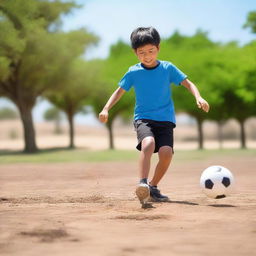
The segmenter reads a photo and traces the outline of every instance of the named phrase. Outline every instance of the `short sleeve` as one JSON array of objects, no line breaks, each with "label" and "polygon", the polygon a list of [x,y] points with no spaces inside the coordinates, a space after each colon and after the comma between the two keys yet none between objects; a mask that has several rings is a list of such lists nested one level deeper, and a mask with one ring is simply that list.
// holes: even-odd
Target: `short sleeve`
[{"label": "short sleeve", "polygon": [[179,85],[183,80],[187,78],[187,75],[185,74],[174,65],[171,63],[169,63],[169,67],[167,68],[169,68],[170,76],[170,83],[175,83],[173,84]]},{"label": "short sleeve", "polygon": [[131,73],[129,70],[122,78],[118,84],[118,85],[126,91],[129,91],[132,86],[132,78]]}]

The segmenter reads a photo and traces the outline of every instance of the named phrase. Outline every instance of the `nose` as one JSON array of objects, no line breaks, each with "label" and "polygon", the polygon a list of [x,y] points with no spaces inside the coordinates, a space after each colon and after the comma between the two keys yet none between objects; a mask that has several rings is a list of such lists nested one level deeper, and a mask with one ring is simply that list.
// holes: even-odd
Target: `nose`
[{"label": "nose", "polygon": [[150,55],[149,54],[145,54],[144,56],[145,60],[149,60],[150,59]]}]

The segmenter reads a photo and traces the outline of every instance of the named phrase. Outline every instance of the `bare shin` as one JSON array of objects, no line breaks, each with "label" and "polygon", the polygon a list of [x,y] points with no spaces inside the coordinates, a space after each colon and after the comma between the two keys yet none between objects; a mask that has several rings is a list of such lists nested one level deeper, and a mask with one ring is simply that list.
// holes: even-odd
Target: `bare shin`
[{"label": "bare shin", "polygon": [[160,148],[158,153],[159,157],[159,160],[157,165],[155,171],[154,175],[150,183],[153,186],[157,186],[160,181],[166,172],[167,171],[172,159],[173,152],[171,147],[169,146],[164,146]]},{"label": "bare shin", "polygon": [[155,141],[153,137],[150,136],[145,138],[142,141],[140,157],[139,164],[140,173],[140,177],[141,179],[148,178],[149,173],[150,169],[151,157],[154,151],[155,147]]}]

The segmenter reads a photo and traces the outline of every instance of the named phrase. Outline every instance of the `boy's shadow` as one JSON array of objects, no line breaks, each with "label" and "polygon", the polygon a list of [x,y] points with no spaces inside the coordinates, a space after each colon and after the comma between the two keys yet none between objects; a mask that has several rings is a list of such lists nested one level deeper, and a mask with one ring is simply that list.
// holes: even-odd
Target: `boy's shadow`
[{"label": "boy's shadow", "polygon": [[186,205],[193,205],[191,206],[200,205],[197,203],[195,203],[187,201],[179,201],[175,200],[177,201],[169,200],[171,201],[167,201],[167,203],[183,204]]},{"label": "boy's shadow", "polygon": [[[150,203],[145,204],[142,208],[146,209],[155,208],[153,205],[154,204],[164,203],[164,204],[168,203],[173,204],[180,204],[193,206],[197,206],[200,204],[196,203],[187,201],[168,200],[170,201],[160,202],[154,201],[150,201]],[[209,204],[211,205],[206,205],[212,207],[227,208],[238,207],[233,205],[227,204]]]},{"label": "boy's shadow", "polygon": [[[168,201],[167,203],[171,203],[182,204],[196,206],[194,205],[198,205],[200,204],[186,201],[170,201],[172,200]],[[223,208],[221,207],[225,208],[229,208],[236,207],[236,206],[228,204],[212,204],[207,206],[216,207]]]},{"label": "boy's shadow", "polygon": [[154,203],[169,203],[182,204],[195,206],[193,205],[200,205],[197,203],[195,203],[187,201],[179,201],[175,200],[177,201],[171,200],[163,202],[151,202]]}]

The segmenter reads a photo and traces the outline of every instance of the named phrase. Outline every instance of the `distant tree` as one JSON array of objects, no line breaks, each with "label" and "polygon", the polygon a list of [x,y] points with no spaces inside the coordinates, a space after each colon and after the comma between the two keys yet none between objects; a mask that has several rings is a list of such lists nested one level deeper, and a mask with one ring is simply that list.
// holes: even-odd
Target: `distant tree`
[{"label": "distant tree", "polygon": [[[95,114],[97,117],[111,95],[118,87],[118,83],[122,77],[127,71],[130,66],[136,63],[137,60],[129,45],[119,40],[117,43],[111,46],[109,57],[105,60],[100,63],[101,67],[98,77],[97,81],[93,90],[93,99],[92,104]],[[115,119],[119,116],[126,118],[132,117],[134,104],[135,100],[133,90],[131,92],[127,92],[115,106],[110,110],[109,115],[109,121],[105,124],[109,134],[109,149],[115,149],[114,142],[113,124]]]},{"label": "distant tree", "polygon": [[18,112],[14,110],[11,108],[5,107],[1,109],[0,110],[0,120],[11,120],[18,119],[19,117],[18,113],[16,113]]},{"label": "distant tree", "polygon": [[[207,78],[207,86],[210,92],[209,97],[210,103],[212,106],[211,110],[208,115],[208,118],[216,121],[219,125],[219,131],[224,122],[230,118],[233,118],[237,120],[240,126],[240,140],[241,148],[246,148],[246,140],[245,123],[247,119],[255,114],[256,97],[255,92],[255,88],[256,76],[254,71],[256,66],[255,46],[247,46],[243,48],[239,47],[236,43],[232,42],[221,46],[211,52],[213,54],[209,55],[211,64],[211,66],[205,65],[210,72],[210,74]],[[221,143],[221,134],[219,133],[220,145]]]},{"label": "distant tree", "polygon": [[234,107],[231,108],[231,113],[238,121],[240,125],[240,134],[241,148],[246,148],[246,140],[245,123],[247,119],[253,116],[256,116],[256,92],[255,88],[256,82],[256,41],[254,41],[242,48],[239,53],[239,56],[236,57],[236,60],[239,64],[240,70],[238,67],[237,69],[240,75],[238,81],[237,85],[233,93],[234,94],[232,99],[234,103]]},{"label": "distant tree", "polygon": [[[207,38],[207,34],[199,31],[194,36],[190,37],[183,36],[176,32],[162,44],[161,53],[166,59],[170,59],[176,65],[181,68],[198,87],[203,97],[205,97],[210,104],[211,108],[208,114],[203,113],[196,108],[193,99],[186,93],[181,90],[174,88],[173,92],[177,111],[184,111],[196,118],[198,127],[199,141],[199,148],[203,148],[203,120],[210,119],[217,121],[221,130],[222,125],[228,118],[234,118],[240,123],[240,133],[241,147],[245,148],[246,135],[244,125],[247,118],[251,116],[255,105],[255,63],[256,57],[255,52],[255,43],[252,43],[243,50],[236,42],[230,42],[226,44],[213,43]],[[219,132],[219,137],[221,141],[221,135]]]},{"label": "distant tree", "polygon": [[55,125],[54,133],[59,134],[61,134],[62,133],[61,124],[62,117],[61,112],[58,108],[54,107],[47,109],[44,114],[44,119],[47,121],[54,121]]},{"label": "distant tree", "polygon": [[[178,31],[161,43],[160,57],[173,63],[185,73],[187,74],[189,79],[196,84],[199,89],[201,94],[207,101],[215,95],[215,92],[210,92],[207,82],[208,77],[211,76],[211,52],[220,44],[212,42],[207,36],[207,33],[199,30],[191,37],[181,35]],[[197,123],[198,137],[198,148],[203,150],[204,146],[203,122],[207,119],[208,113],[205,113],[198,109],[194,98],[188,91],[184,90],[186,88],[180,88],[171,85],[173,88],[173,96],[176,112],[185,112],[194,117]]]},{"label": "distant tree", "polygon": [[256,33],[256,11],[251,11],[253,12],[249,12],[247,16],[247,20],[243,27],[246,28],[250,28],[250,29],[252,33]]},{"label": "distant tree", "polygon": [[85,104],[89,105],[91,101],[92,90],[96,87],[95,82],[95,77],[97,77],[97,68],[93,62],[87,62],[81,59],[73,61],[69,68],[63,75],[61,82],[62,89],[57,93],[53,92],[49,92],[45,94],[48,100],[58,108],[62,110],[65,114],[67,118],[69,125],[69,148],[75,148],[74,139],[75,134],[74,125],[74,118],[75,114],[84,111]]}]

